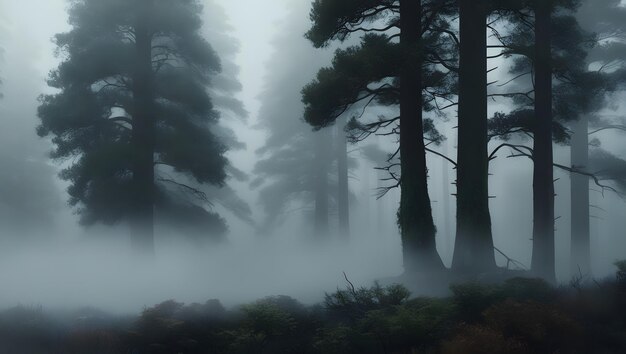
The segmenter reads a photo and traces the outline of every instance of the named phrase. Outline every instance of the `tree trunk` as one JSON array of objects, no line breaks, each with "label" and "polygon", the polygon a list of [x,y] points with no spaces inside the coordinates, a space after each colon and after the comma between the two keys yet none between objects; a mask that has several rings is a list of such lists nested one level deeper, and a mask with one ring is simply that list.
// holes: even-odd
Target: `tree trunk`
[{"label": "tree trunk", "polygon": [[[449,256],[451,253],[453,248],[452,241],[453,235],[451,218],[450,187],[450,176],[449,172],[450,166],[448,161],[442,160],[442,196],[443,218],[442,222],[444,226],[444,244],[446,252]],[[446,140],[444,143],[444,155],[448,156],[449,152],[449,144]]]},{"label": "tree trunk", "polygon": [[344,118],[337,121],[336,151],[337,157],[338,196],[337,194],[338,208],[339,232],[342,237],[348,238],[350,234],[349,213],[349,193],[348,170],[348,150],[347,138],[345,130],[346,123],[346,119]]},{"label": "tree trunk", "polygon": [[455,271],[465,273],[478,273],[493,270],[495,265],[488,192],[488,175],[487,100],[487,48],[486,31],[487,14],[485,1],[460,0],[460,32],[461,36],[460,51],[458,129],[457,184],[457,222],[455,246],[452,265]]},{"label": "tree trunk", "polygon": [[[584,274],[590,274],[591,270],[590,259],[590,211],[589,188],[589,177],[575,173],[571,175],[571,248],[570,261],[572,274],[578,274],[580,270]],[[580,119],[574,125],[574,131],[571,142],[571,162],[572,168],[583,170],[587,170],[589,158],[588,118],[583,114]]]},{"label": "tree trunk", "polygon": [[151,1],[147,0],[141,3],[147,8],[142,8],[135,30],[136,60],[133,81],[133,93],[134,105],[132,135],[132,143],[134,152],[133,171],[133,184],[135,196],[134,214],[131,223],[131,239],[133,251],[149,255],[154,255],[154,210],[155,192],[154,169],[155,128],[154,113],[154,99],[152,73],[152,35],[147,22],[147,15]]},{"label": "tree trunk", "polygon": [[[389,210],[387,200],[390,197],[387,195],[377,201],[376,205],[377,211],[377,229],[378,235],[384,235],[389,230],[386,230],[387,225],[386,225]],[[377,183],[377,187],[379,191],[387,185],[384,182],[388,176],[386,172],[380,169],[376,171]],[[377,146],[381,146],[380,140],[380,136],[376,136],[376,142]]]},{"label": "tree trunk", "polygon": [[443,269],[443,264],[436,249],[435,238],[436,232],[432,216],[431,204],[428,192],[425,149],[423,137],[422,96],[422,84],[421,71],[422,67],[421,40],[421,21],[422,13],[421,0],[400,0],[401,30],[400,42],[403,52],[404,62],[401,69],[400,78],[400,144],[401,166],[401,196],[400,209],[398,214],[403,244],[403,257],[405,272],[409,274],[429,271],[435,269]]},{"label": "tree trunk", "polygon": [[329,232],[329,197],[328,174],[328,167],[330,160],[329,146],[331,142],[328,129],[322,129],[315,134],[315,144],[316,148],[315,167],[316,174],[315,179],[315,223],[314,227],[316,236],[328,236]]},{"label": "tree trunk", "polygon": [[533,251],[531,268],[534,273],[550,281],[555,281],[555,253],[554,186],[553,163],[552,128],[552,79],[551,56],[551,20],[552,6],[549,1],[541,1],[536,3],[535,14],[535,114],[534,150],[533,157],[534,164],[533,183],[533,214],[534,218],[533,231]]},{"label": "tree trunk", "polygon": [[364,230],[371,230],[372,225],[371,220],[371,200],[373,193],[370,183],[371,178],[370,176],[372,172],[373,167],[368,161],[364,161],[363,173],[360,180],[361,188],[361,199],[363,199],[359,202],[363,205],[362,220],[359,226],[362,226]]},{"label": "tree trunk", "polygon": [[[376,204],[377,230],[378,235],[384,235],[386,231],[385,229],[386,219],[386,214],[388,211],[386,200],[387,196],[379,199]],[[385,187],[383,181],[388,177],[385,171],[378,170],[376,174],[377,178],[377,188],[380,190]]]}]

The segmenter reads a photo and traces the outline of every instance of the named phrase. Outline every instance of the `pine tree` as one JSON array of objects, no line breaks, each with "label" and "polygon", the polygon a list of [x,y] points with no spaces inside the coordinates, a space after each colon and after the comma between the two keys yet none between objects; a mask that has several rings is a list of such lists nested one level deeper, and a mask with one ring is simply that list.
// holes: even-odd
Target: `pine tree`
[{"label": "pine tree", "polygon": [[361,44],[337,51],[331,67],[322,69],[315,80],[303,89],[303,99],[306,104],[305,119],[315,127],[323,127],[331,124],[360,102],[366,107],[373,103],[391,106],[398,105],[401,113],[396,118],[382,118],[377,122],[361,123],[353,119],[350,124],[361,140],[385,127],[399,127],[400,176],[394,172],[390,174],[397,179],[401,190],[401,200],[397,218],[402,234],[405,270],[409,275],[427,269],[442,269],[443,265],[436,250],[435,231],[427,185],[426,149],[423,136],[433,127],[423,116],[423,110],[434,109],[436,99],[447,96],[448,74],[435,69],[435,65],[450,67],[454,59],[441,54],[450,49],[441,38],[441,33],[449,28],[440,16],[449,6],[447,1],[327,1],[317,0],[311,14],[313,25],[307,36],[316,47],[322,47],[335,40],[344,41],[353,33],[379,32],[366,34],[361,37]]},{"label": "pine tree", "polygon": [[293,210],[305,210],[305,216],[312,230],[316,230],[323,236],[330,232],[330,211],[336,204],[336,175],[332,169],[332,164],[335,157],[331,147],[332,141],[329,129],[315,131],[301,119],[304,108],[300,98],[299,90],[315,73],[317,69],[329,61],[331,53],[314,50],[302,35],[306,30],[307,22],[302,20],[310,9],[310,4],[302,3],[290,5],[288,20],[274,41],[291,49],[291,54],[287,57],[282,49],[277,49],[272,55],[268,65],[269,72],[261,98],[263,103],[260,109],[258,127],[267,132],[267,138],[264,145],[257,151],[259,159],[254,168],[255,179],[251,184],[259,190],[259,201],[265,214],[261,229],[264,234],[277,228],[289,217],[293,217]]},{"label": "pine tree", "polygon": [[[620,0],[583,1],[576,17],[583,29],[596,34],[595,45],[589,51],[584,70],[580,75],[586,80],[580,80],[578,87],[579,94],[569,102],[578,102],[580,106],[578,122],[572,123],[571,157],[572,169],[598,174],[597,178],[614,180],[619,187],[624,177],[619,171],[624,162],[601,148],[599,139],[593,145],[590,139],[597,133],[611,129],[625,130],[623,126],[614,124],[600,119],[596,113],[607,105],[611,93],[618,90],[624,78],[624,69],[623,60],[626,56],[626,46],[621,40],[625,30],[626,10],[620,6]],[[575,173],[571,177],[571,234],[570,269],[573,275],[579,272],[588,275],[591,271],[590,198],[589,193],[590,175]],[[600,65],[596,71],[591,68],[594,63]]]},{"label": "pine tree", "polygon": [[587,52],[585,48],[590,42],[591,36],[582,30],[573,15],[578,5],[578,1],[560,0],[550,1],[530,1],[522,3],[522,7],[509,13],[508,21],[513,25],[509,35],[498,37],[501,42],[504,56],[517,56],[510,72],[518,78],[533,74],[528,91],[521,85],[517,92],[498,95],[511,98],[518,107],[508,114],[497,114],[491,122],[491,136],[508,139],[512,133],[532,134],[534,147],[520,145],[512,146],[516,155],[530,157],[533,162],[533,255],[531,267],[534,273],[553,281],[555,280],[555,262],[554,171],[555,166],[571,171],[568,167],[555,164],[553,157],[553,143],[568,143],[569,135],[565,126],[566,122],[579,118],[575,106],[582,101],[572,97],[578,94],[577,86],[584,77],[579,74],[583,71]]},{"label": "pine tree", "polygon": [[55,94],[42,96],[39,111],[41,122],[37,132],[42,136],[52,135],[55,147],[52,158],[70,162],[60,176],[69,182],[70,205],[75,205],[83,223],[129,221],[132,226],[132,243],[135,250],[150,254],[154,252],[154,208],[169,216],[191,218],[205,227],[207,234],[219,234],[225,232],[225,224],[218,215],[205,209],[207,197],[198,187],[203,184],[223,185],[226,175],[225,145],[210,130],[219,117],[206,90],[212,77],[220,71],[220,61],[208,42],[200,36],[202,22],[199,16],[202,7],[194,0],[171,1],[159,0],[75,0],[69,9],[71,30],[54,38],[64,61],[50,75],[48,84],[59,91]]},{"label": "pine tree", "polygon": [[455,245],[452,266],[455,271],[468,273],[489,271],[495,268],[495,263],[489,206],[488,179],[488,169],[489,165],[487,147],[488,142],[487,115],[487,18],[489,9],[485,1],[476,1],[460,0],[459,4],[460,60],[459,67],[458,134],[458,149],[456,185],[457,189],[457,224]]}]

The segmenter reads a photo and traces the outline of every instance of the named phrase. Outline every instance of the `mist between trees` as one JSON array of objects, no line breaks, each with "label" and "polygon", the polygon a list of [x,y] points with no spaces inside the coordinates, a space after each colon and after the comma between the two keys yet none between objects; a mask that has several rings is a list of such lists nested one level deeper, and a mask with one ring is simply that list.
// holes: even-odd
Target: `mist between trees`
[{"label": "mist between trees", "polygon": [[0,306],[28,303],[99,305],[127,312],[171,298],[186,302],[218,297],[230,305],[281,292],[312,304],[344,282],[344,271],[355,283],[401,282],[418,294],[448,295],[448,283],[463,280],[499,280],[515,274],[542,278],[553,284],[568,282],[572,276],[602,277],[613,273],[613,262],[626,257],[625,223],[626,161],[624,106],[626,9],[619,0],[422,0],[358,0],[274,1],[264,9],[273,20],[258,38],[245,16],[243,2],[184,0],[58,0],[45,5],[51,16],[38,25],[32,2],[0,2],[0,117],[6,124],[0,133],[0,268],[0,280],[7,285]]}]

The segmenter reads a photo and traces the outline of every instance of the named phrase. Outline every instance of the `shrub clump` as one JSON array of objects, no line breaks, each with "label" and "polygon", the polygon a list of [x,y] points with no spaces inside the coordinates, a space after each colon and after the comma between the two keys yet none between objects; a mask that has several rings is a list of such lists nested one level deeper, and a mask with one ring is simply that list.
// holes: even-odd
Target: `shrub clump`
[{"label": "shrub clump", "polygon": [[326,314],[332,321],[319,331],[314,345],[321,353],[365,353],[404,352],[414,350],[425,350],[433,347],[445,336],[454,312],[452,302],[447,299],[421,298],[409,300],[410,294],[406,288],[400,285],[383,287],[376,283],[373,287],[356,289],[351,287],[326,296],[325,306]]},{"label": "shrub clump", "polygon": [[452,295],[444,298],[412,297],[403,285],[380,286],[354,288],[351,283],[347,288],[326,295],[323,303],[308,307],[287,296],[268,297],[233,309],[226,309],[217,300],[187,305],[171,300],[146,309],[137,317],[116,319],[95,310],[84,310],[65,319],[48,315],[41,309],[20,307],[0,313],[0,352],[21,353],[165,353],[346,353],[509,353],[516,354],[539,353],[626,353],[626,292],[624,275],[626,262],[619,262],[616,279],[580,285],[574,288],[555,288],[540,279],[515,278],[496,284],[467,283],[451,286]]}]

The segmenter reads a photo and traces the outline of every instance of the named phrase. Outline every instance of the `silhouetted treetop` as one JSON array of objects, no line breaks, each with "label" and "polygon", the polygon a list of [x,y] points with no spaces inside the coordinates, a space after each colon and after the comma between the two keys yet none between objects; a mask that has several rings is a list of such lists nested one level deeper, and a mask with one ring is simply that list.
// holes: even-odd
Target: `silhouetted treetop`
[{"label": "silhouetted treetop", "polygon": [[[399,25],[397,16],[399,12],[399,5],[397,0],[315,0],[311,11],[310,18],[313,23],[312,28],[307,32],[306,36],[317,48],[325,46],[332,40],[338,40],[343,41],[351,34],[357,32],[381,32]],[[394,16],[379,28],[366,26],[389,15],[390,13]]]}]

